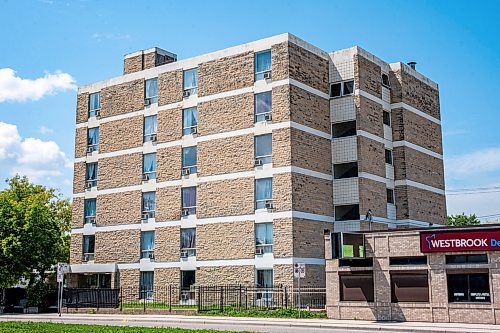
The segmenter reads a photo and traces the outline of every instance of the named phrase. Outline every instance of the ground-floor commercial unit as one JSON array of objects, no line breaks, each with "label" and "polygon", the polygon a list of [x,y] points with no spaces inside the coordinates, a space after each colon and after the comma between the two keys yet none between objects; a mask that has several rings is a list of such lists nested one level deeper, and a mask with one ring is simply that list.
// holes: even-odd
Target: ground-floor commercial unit
[{"label": "ground-floor commercial unit", "polygon": [[345,235],[325,233],[325,245],[329,251],[326,255],[327,307],[328,317],[336,319],[420,321],[500,324],[500,303],[496,297],[500,297],[500,225],[454,228],[437,228],[385,231]]}]

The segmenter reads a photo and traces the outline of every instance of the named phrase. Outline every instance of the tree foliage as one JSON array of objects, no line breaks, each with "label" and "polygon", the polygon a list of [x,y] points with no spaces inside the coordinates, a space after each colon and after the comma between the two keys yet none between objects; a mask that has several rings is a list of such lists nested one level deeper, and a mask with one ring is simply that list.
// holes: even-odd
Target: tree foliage
[{"label": "tree foliage", "polygon": [[53,189],[30,183],[26,177],[17,176],[7,180],[8,187],[0,192],[0,288],[9,287],[16,283],[21,279],[26,279],[30,287],[37,283],[44,282],[47,273],[58,261],[67,262],[69,257],[69,237],[71,214],[71,204],[68,199],[64,199]]},{"label": "tree foliage", "polygon": [[468,216],[463,213],[461,214],[455,215],[451,215],[447,217],[447,225],[450,226],[460,226],[475,225],[479,225],[480,221],[477,219],[475,214],[469,215]]}]

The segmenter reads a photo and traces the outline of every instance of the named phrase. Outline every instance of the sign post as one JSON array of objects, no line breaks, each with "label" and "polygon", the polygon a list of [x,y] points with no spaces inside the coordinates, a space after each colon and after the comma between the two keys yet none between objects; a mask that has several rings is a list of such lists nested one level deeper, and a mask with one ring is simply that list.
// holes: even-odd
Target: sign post
[{"label": "sign post", "polygon": [[58,293],[58,299],[57,297],[58,305],[58,313],[60,317],[61,315],[62,303],[63,294],[64,278],[64,274],[70,272],[70,265],[66,263],[58,263],[57,266],[57,273]]},{"label": "sign post", "polygon": [[299,319],[301,316],[301,297],[300,280],[301,278],[305,278],[305,263],[295,263],[294,266],[294,277],[297,278],[298,290],[298,311]]}]

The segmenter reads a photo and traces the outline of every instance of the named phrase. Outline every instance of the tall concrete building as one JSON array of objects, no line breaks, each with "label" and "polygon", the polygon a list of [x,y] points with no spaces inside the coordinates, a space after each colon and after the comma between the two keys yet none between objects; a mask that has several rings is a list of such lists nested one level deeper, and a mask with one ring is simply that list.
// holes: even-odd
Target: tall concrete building
[{"label": "tall concrete building", "polygon": [[180,284],[184,289],[195,284],[293,284],[293,263],[302,262],[308,265],[304,285],[325,286],[323,230],[361,230],[444,224],[446,215],[438,85],[415,70],[414,64],[387,63],[358,47],[328,53],[290,34],[283,34],[180,61],[175,54],[154,48],[125,55],[123,76],[79,87],[77,100],[74,181],[74,210],[71,238],[71,285],[83,287],[131,287],[144,290],[169,284]]}]

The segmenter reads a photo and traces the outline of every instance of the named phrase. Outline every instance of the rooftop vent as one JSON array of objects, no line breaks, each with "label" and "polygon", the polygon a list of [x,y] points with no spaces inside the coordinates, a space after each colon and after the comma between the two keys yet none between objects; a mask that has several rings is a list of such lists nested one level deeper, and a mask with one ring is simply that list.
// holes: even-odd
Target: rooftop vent
[{"label": "rooftop vent", "polygon": [[411,61],[413,62],[408,62],[407,64],[414,70],[416,70],[416,64],[418,63]]}]

